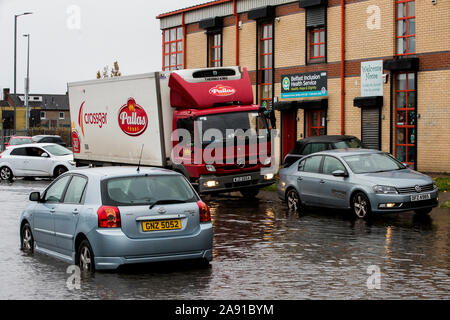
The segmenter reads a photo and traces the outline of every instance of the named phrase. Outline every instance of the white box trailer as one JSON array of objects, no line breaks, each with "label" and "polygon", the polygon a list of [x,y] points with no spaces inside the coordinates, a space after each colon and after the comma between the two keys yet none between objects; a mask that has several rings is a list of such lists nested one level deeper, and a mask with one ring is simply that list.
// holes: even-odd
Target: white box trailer
[{"label": "white box trailer", "polygon": [[[168,79],[168,74],[156,72],[139,75],[110,78],[90,81],[69,83],[68,88],[73,136],[74,156],[76,160],[84,160],[91,163],[100,162],[104,164],[112,163],[127,164],[138,164],[141,158],[141,165],[165,167],[169,158],[172,147],[171,139],[173,110],[170,106]],[[137,119],[141,116],[141,122],[145,121],[145,130],[139,131],[140,126],[133,122],[133,115]],[[124,117],[127,113],[122,110],[127,108],[134,108],[135,112],[129,112],[131,117]],[[134,100],[129,104],[130,96]]]},{"label": "white box trailer", "polygon": [[[231,138],[223,134],[222,144],[216,149],[219,161],[212,164],[203,159],[208,146],[203,143],[193,144],[174,154],[175,160],[171,161],[172,149],[179,143],[172,141],[172,132],[177,129],[183,129],[193,133],[194,142],[200,141],[206,134],[201,128],[213,128],[221,132],[230,129],[236,130],[241,129],[256,133],[260,129],[266,130],[269,136],[268,118],[258,105],[253,104],[253,91],[248,71],[237,67],[224,67],[222,68],[191,69],[168,72],[157,72],[138,75],[69,83],[68,89],[71,119],[74,158],[78,165],[104,166],[109,165],[138,165],[164,167],[181,172],[203,193],[239,191],[246,196],[255,196],[259,189],[274,182],[273,175],[261,173],[261,169],[270,166],[270,159],[254,162],[261,158],[259,152],[267,148],[271,152],[270,141],[257,139],[253,142],[246,142],[245,146],[225,145]],[[201,152],[201,163],[194,161]],[[239,158],[242,151],[245,155]]]}]

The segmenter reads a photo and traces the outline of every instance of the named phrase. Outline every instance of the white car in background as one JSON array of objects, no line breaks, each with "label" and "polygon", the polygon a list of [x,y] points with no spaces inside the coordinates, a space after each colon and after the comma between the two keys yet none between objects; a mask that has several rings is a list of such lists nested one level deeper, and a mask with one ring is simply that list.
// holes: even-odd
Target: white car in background
[{"label": "white car in background", "polygon": [[35,143],[20,145],[8,148],[7,150],[0,154],[0,179],[11,181],[15,177],[57,177],[65,172],[76,168],[73,159],[73,153],[68,149],[57,144],[49,143]]}]

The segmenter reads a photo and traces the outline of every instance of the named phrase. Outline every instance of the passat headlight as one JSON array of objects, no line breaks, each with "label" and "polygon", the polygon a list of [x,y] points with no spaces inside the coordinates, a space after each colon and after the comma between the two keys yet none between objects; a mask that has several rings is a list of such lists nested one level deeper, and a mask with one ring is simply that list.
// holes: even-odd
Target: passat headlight
[{"label": "passat headlight", "polygon": [[398,192],[395,187],[389,186],[377,185],[373,187],[373,190],[378,194],[397,194]]},{"label": "passat headlight", "polygon": [[438,188],[437,183],[433,181],[433,190],[437,189]]}]

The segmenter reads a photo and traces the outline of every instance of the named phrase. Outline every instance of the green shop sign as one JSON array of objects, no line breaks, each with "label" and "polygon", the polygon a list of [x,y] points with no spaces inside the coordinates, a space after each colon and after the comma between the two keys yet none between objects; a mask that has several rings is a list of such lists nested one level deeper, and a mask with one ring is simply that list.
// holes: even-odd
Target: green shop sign
[{"label": "green shop sign", "polygon": [[327,96],[327,71],[320,71],[316,72],[301,73],[295,74],[282,75],[281,80],[281,98],[284,99],[292,98],[313,97],[320,97]]}]

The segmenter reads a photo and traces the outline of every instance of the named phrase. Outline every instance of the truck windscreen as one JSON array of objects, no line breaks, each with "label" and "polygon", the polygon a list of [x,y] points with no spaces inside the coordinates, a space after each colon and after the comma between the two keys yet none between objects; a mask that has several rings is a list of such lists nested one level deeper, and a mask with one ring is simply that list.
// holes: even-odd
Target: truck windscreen
[{"label": "truck windscreen", "polygon": [[[223,139],[234,139],[237,130],[241,129],[245,133],[253,135],[260,135],[263,129],[265,135],[267,132],[266,118],[257,112],[251,111],[253,112],[236,112],[199,116],[197,119],[197,125],[200,132],[200,124],[203,137],[204,137],[208,130],[213,129],[219,130],[221,132]],[[211,142],[204,139],[204,143]],[[221,140],[218,136],[215,140]]]}]

